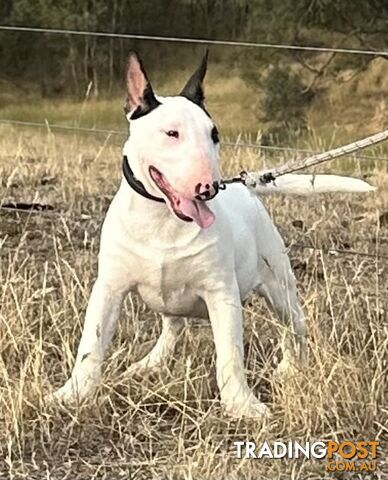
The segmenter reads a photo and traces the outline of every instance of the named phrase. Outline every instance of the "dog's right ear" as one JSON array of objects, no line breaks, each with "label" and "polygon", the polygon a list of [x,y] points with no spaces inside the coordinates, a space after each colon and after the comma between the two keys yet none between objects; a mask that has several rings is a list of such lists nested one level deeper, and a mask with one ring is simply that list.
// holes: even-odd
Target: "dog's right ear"
[{"label": "dog's right ear", "polygon": [[127,68],[127,97],[124,109],[126,114],[131,113],[130,119],[134,120],[147,114],[161,104],[156,98],[141,61],[136,52],[131,52],[129,56]]}]

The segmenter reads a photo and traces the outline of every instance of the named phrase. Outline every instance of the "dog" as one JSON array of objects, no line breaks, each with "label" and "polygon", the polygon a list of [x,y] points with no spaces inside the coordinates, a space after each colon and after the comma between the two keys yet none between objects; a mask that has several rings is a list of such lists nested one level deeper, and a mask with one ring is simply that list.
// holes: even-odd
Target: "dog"
[{"label": "dog", "polygon": [[161,314],[163,323],[162,332],[154,347],[145,357],[131,366],[133,373],[162,367],[172,354],[186,316],[210,319],[216,350],[216,376],[222,404],[228,414],[234,417],[264,418],[270,409],[256,397],[248,385],[244,371],[242,303],[252,292],[264,297],[285,327],[285,337],[282,343],[282,360],[278,366],[278,372],[287,372],[306,361],[306,322],[297,295],[296,283],[283,240],[260,199],[241,184],[232,184],[222,191],[219,164],[219,135],[216,125],[206,109],[203,83],[207,68],[207,53],[179,95],[168,97],[156,96],[138,54],[130,53],[127,69],[127,98],[124,110],[130,125],[130,136],[124,146],[123,179],[106,215],[101,234],[97,279],[92,290],[75,364],[70,379],[55,394],[56,398],[65,401],[84,398],[93,392],[99,383],[103,359],[114,334],[122,302],[128,292],[136,292],[151,309]]}]

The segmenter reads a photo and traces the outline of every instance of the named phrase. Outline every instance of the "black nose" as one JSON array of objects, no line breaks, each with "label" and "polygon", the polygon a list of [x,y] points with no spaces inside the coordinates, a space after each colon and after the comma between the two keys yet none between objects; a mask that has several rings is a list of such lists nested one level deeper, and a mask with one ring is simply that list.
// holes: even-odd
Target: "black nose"
[{"label": "black nose", "polygon": [[209,183],[202,186],[202,183],[198,183],[195,188],[196,196],[195,198],[202,201],[206,201],[211,199],[215,197],[219,191],[219,183],[218,181],[214,181],[211,186]]}]

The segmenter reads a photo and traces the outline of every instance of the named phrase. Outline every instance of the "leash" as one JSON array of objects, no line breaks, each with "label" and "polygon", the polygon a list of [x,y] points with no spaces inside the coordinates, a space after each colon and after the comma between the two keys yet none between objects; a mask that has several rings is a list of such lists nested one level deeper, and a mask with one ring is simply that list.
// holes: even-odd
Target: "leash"
[{"label": "leash", "polygon": [[250,188],[254,188],[259,184],[264,186],[270,183],[275,183],[276,178],[286,174],[301,170],[305,168],[317,165],[336,158],[354,153],[358,151],[378,144],[388,140],[388,130],[384,131],[346,145],[332,149],[326,152],[312,155],[305,158],[292,160],[275,169],[264,172],[250,172],[244,171],[240,172],[239,176],[229,178],[221,181],[221,185],[226,185],[234,183],[241,183]]}]

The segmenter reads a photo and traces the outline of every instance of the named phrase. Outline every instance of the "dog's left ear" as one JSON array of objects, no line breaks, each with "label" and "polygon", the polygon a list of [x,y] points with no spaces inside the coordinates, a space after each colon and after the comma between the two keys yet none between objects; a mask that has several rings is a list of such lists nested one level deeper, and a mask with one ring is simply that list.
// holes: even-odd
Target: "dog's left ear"
[{"label": "dog's left ear", "polygon": [[131,52],[129,56],[127,70],[127,97],[124,109],[126,114],[131,112],[130,120],[134,120],[145,115],[160,105],[160,103],[155,96],[142,63],[136,52]]},{"label": "dog's left ear", "polygon": [[205,99],[203,86],[203,82],[207,69],[207,65],[209,50],[207,49],[201,63],[199,67],[190,78],[183,89],[179,95],[184,97],[190,100],[198,105],[203,108]]}]

